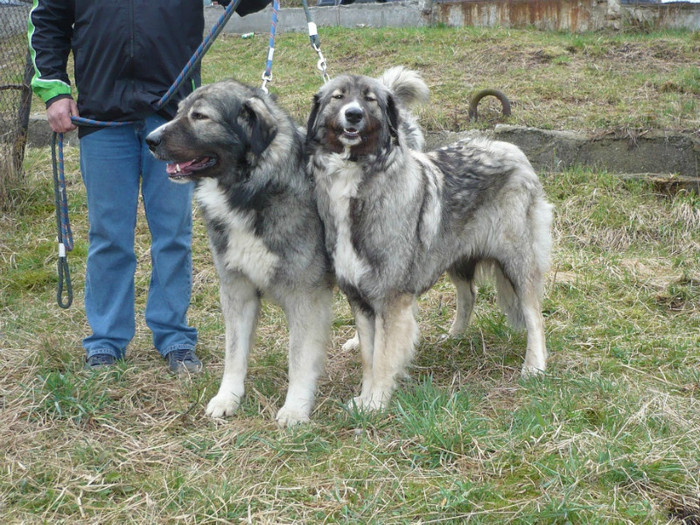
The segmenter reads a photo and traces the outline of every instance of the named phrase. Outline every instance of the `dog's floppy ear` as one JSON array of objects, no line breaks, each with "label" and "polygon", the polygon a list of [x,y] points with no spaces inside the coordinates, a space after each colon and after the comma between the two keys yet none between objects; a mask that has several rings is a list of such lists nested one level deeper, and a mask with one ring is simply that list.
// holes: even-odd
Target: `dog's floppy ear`
[{"label": "dog's floppy ear", "polygon": [[278,129],[275,119],[267,107],[263,100],[257,97],[251,97],[242,104],[239,116],[239,123],[249,131],[250,137],[250,150],[254,155],[259,156],[271,143],[277,134]]},{"label": "dog's floppy ear", "polygon": [[317,120],[321,104],[320,103],[320,96],[316,93],[313,98],[313,103],[311,112],[308,119],[307,126],[307,131],[306,135],[307,141],[311,141],[313,137],[314,131],[316,127],[316,120]]},{"label": "dog's floppy ear", "polygon": [[389,123],[389,130],[392,137],[398,140],[398,132],[400,121],[399,111],[396,105],[393,94],[388,94],[387,99],[387,115]]}]

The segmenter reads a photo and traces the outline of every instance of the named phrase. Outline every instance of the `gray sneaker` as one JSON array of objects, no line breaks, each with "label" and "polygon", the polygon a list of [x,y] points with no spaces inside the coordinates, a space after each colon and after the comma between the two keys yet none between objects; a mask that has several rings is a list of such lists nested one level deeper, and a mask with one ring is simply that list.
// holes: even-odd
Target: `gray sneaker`
[{"label": "gray sneaker", "polygon": [[87,358],[84,365],[84,370],[95,370],[112,367],[116,363],[117,359],[110,354],[96,354]]},{"label": "gray sneaker", "polygon": [[201,361],[197,357],[192,349],[178,349],[168,353],[166,357],[170,369],[173,373],[180,374],[186,372],[191,374],[195,374],[201,372],[203,368]]}]

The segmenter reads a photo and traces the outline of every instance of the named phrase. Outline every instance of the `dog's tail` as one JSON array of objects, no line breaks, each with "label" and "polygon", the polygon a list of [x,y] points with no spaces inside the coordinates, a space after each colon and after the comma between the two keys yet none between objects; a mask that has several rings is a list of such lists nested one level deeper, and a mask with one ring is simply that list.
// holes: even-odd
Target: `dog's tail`
[{"label": "dog's tail", "polygon": [[402,66],[397,66],[387,70],[380,76],[378,80],[391,90],[398,101],[401,105],[407,108],[415,104],[427,102],[429,97],[429,88],[417,72],[406,68]]}]

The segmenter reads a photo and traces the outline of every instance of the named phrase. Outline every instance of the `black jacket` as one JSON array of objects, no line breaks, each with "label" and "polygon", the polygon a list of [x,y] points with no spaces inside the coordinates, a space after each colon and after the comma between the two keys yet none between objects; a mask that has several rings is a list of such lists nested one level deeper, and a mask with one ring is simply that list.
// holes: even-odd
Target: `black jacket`
[{"label": "black jacket", "polygon": [[[74,76],[78,93],[78,108],[80,116],[103,121],[130,121],[152,114],[158,101],[166,92],[203,40],[204,21],[202,0],[35,0],[29,19],[29,42],[35,70],[32,85],[34,92],[48,104],[57,98],[71,96],[71,88],[67,70],[67,59],[72,49],[74,59]],[[168,119],[174,115],[179,101],[200,85],[200,72],[198,66],[192,75],[160,113]],[[262,9],[272,0],[242,0],[236,11],[242,16]]]}]

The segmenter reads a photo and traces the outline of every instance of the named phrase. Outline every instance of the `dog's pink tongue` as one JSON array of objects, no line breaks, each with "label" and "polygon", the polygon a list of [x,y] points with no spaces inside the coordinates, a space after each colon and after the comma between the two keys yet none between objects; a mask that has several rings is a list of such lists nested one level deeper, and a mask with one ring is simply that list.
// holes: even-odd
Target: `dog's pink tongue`
[{"label": "dog's pink tongue", "polygon": [[185,162],[177,163],[168,163],[166,166],[166,170],[167,174],[172,175],[180,173],[187,170],[187,168],[193,164],[195,160]]}]

